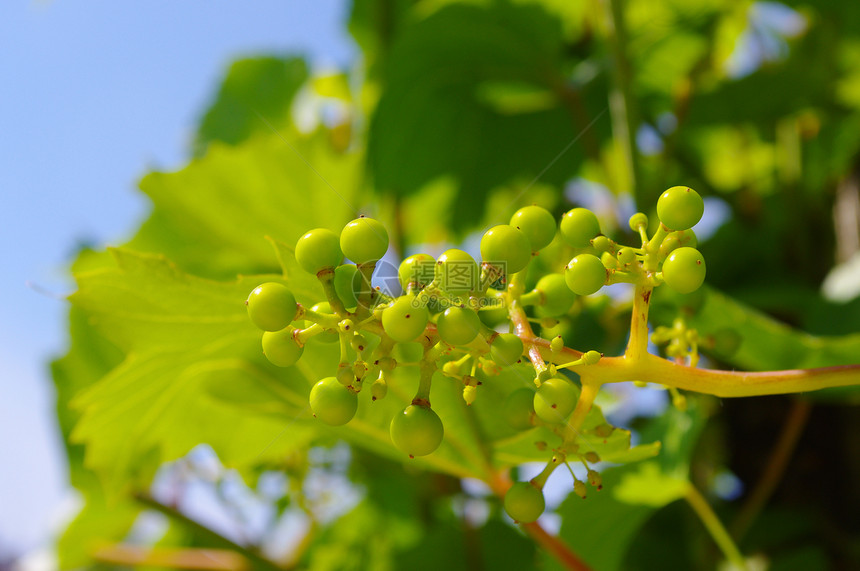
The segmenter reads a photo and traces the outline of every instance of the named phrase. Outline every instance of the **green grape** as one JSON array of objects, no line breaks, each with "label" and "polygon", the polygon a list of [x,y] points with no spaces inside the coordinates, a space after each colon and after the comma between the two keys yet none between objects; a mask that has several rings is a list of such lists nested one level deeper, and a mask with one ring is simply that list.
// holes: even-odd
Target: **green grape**
[{"label": "green grape", "polygon": [[503,366],[510,366],[517,363],[522,356],[524,349],[523,343],[517,335],[508,333],[501,333],[494,338],[490,345],[491,356],[495,362]]},{"label": "green grape", "polygon": [[503,305],[499,304],[499,305],[483,307],[478,312],[479,318],[483,324],[490,328],[494,328],[499,325],[506,322],[509,318],[508,309]]},{"label": "green grape", "polygon": [[600,235],[591,240],[592,246],[600,253],[608,253],[611,255],[615,250],[616,245],[614,241],[607,237],[606,236]]},{"label": "green grape", "polygon": [[532,523],[538,519],[545,509],[545,500],[542,491],[537,488],[529,482],[515,482],[505,495],[504,502],[504,508],[506,512],[515,522],[526,523]]},{"label": "green grape", "polygon": [[575,293],[579,295],[590,295],[599,291],[606,281],[607,275],[606,269],[600,259],[591,254],[580,254],[572,259],[566,267],[564,276],[567,286]]},{"label": "green grape", "polygon": [[334,377],[326,377],[315,384],[312,388],[310,394],[310,405],[315,417],[330,425],[338,426],[348,423],[354,416],[357,410],[358,402],[357,395],[345,387]]},{"label": "green grape", "polygon": [[623,247],[618,250],[616,258],[623,265],[629,264],[635,261],[636,257],[634,250],[631,248]]},{"label": "green grape", "polygon": [[641,212],[637,212],[629,218],[629,228],[635,232],[638,232],[641,226],[647,228],[648,222],[648,216]]},{"label": "green grape", "polygon": [[442,289],[452,294],[467,293],[480,287],[480,275],[477,263],[468,253],[458,249],[448,249],[436,260],[435,278]]},{"label": "green grape", "polygon": [[394,303],[382,311],[382,322],[383,328],[388,336],[395,341],[403,343],[414,341],[423,333],[429,320],[429,312],[426,307],[419,305],[418,300],[409,294],[396,299]]},{"label": "green grape", "polygon": [[566,314],[575,300],[575,295],[566,284],[565,276],[556,273],[543,276],[536,284],[535,289],[541,292],[541,303],[539,312],[541,316],[558,316]]},{"label": "green grape", "polygon": [[334,285],[337,296],[343,303],[345,308],[349,309],[353,309],[357,307],[358,301],[357,294],[361,291],[362,283],[362,278],[355,265],[351,264],[344,264],[335,268],[334,279]]},{"label": "green grape", "polygon": [[672,289],[683,294],[690,293],[698,289],[704,281],[706,270],[704,258],[697,249],[689,247],[680,247],[672,252],[663,264],[662,275],[665,282]]},{"label": "green grape", "polygon": [[510,225],[497,225],[486,232],[481,239],[480,250],[483,261],[503,270],[507,274],[513,274],[525,268],[531,258],[531,249],[529,241],[524,233]]},{"label": "green grape", "polygon": [[605,268],[610,269],[616,269],[620,266],[617,258],[608,252],[605,252],[600,255],[600,259]]},{"label": "green grape", "polygon": [[[316,340],[327,343],[333,343],[338,341],[339,337],[337,331],[329,330],[310,338],[311,341]],[[327,302],[319,302],[311,307],[311,310],[317,313],[329,314],[333,314],[330,304]],[[304,327],[309,327],[314,323],[311,321],[304,321]]]},{"label": "green grape", "polygon": [[267,331],[263,333],[262,340],[262,346],[264,354],[269,361],[276,366],[287,367],[294,365],[299,359],[303,352],[303,347],[299,346],[293,336],[294,327],[288,327],[278,331]]},{"label": "green grape", "polygon": [[326,228],[317,228],[306,233],[297,241],[295,249],[295,257],[300,267],[309,273],[316,275],[327,269],[333,269],[341,262],[343,255],[340,248],[338,236]]},{"label": "green grape", "polygon": [[692,229],[688,229],[681,231],[677,232],[679,239],[681,246],[697,247],[698,242],[697,237],[695,233]]},{"label": "green grape", "polygon": [[428,455],[437,449],[442,441],[444,433],[443,425],[437,414],[428,406],[411,404],[393,418],[390,425],[390,437],[397,448],[411,457]]},{"label": "green grape", "polygon": [[476,312],[470,308],[462,307],[450,307],[437,317],[437,331],[441,339],[447,343],[457,346],[462,345],[466,345],[476,338],[481,329],[481,322]]},{"label": "green grape", "polygon": [[295,317],[298,309],[294,295],[286,286],[273,282],[267,282],[256,287],[250,294],[246,302],[247,309],[249,317],[255,326],[265,331],[278,331],[288,326]]},{"label": "green grape", "polygon": [[373,218],[360,217],[348,223],[343,229],[340,236],[340,247],[347,258],[359,265],[375,262],[382,258],[388,249],[389,241],[389,236],[383,224]]},{"label": "green grape", "polygon": [[599,221],[593,212],[585,208],[574,208],[563,215],[560,224],[560,229],[562,236],[569,245],[578,248],[583,248],[590,245],[590,241],[600,233]]},{"label": "green grape", "polygon": [[685,230],[693,227],[702,217],[704,210],[704,203],[700,195],[692,189],[682,186],[674,186],[662,193],[657,202],[656,208],[658,217],[663,224],[671,230]]},{"label": "green grape", "polygon": [[659,255],[664,258],[670,253],[680,247],[684,246],[695,247],[697,244],[697,239],[692,229],[688,229],[681,231],[673,231],[664,238],[659,248]]},{"label": "green grape", "polygon": [[422,253],[407,257],[401,263],[398,270],[399,281],[404,292],[409,290],[410,285],[415,289],[422,289],[428,285],[433,281],[435,273],[436,261],[433,257],[427,254]]},{"label": "green grape", "polygon": [[534,411],[534,399],[535,391],[528,388],[521,388],[512,392],[508,397],[505,402],[503,410],[503,416],[508,423],[514,428],[521,431],[529,429],[533,427],[532,418]]},{"label": "green grape", "polygon": [[510,221],[510,225],[522,231],[526,236],[529,241],[532,252],[536,252],[542,249],[551,243],[556,233],[556,221],[552,214],[544,208],[534,205],[521,208],[515,212]]},{"label": "green grape", "polygon": [[593,365],[597,363],[601,360],[603,356],[600,352],[593,350],[589,350],[582,355],[582,360],[584,364],[589,365]]},{"label": "green grape", "polygon": [[563,377],[553,377],[543,381],[534,396],[533,402],[535,412],[539,418],[548,423],[562,423],[573,410],[578,399],[579,393],[578,388],[572,383]]}]

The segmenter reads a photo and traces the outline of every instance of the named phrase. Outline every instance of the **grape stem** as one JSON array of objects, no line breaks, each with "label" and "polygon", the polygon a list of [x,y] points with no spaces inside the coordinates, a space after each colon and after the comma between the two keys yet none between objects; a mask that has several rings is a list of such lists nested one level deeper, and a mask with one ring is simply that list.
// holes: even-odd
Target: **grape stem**
[{"label": "grape stem", "polygon": [[689,484],[684,498],[692,508],[702,522],[713,539],[725,556],[732,564],[733,568],[743,571],[748,569],[744,558],[727,531],[704,497],[693,485]]},{"label": "grape stem", "polygon": [[318,273],[317,276],[323,288],[327,300],[331,308],[341,319],[347,316],[348,314],[339,296],[337,295],[334,284],[334,268],[329,268]]},{"label": "grape stem", "polygon": [[[860,364],[804,369],[759,372],[727,371],[691,367],[666,360],[647,352],[647,306],[644,302],[644,293],[651,289],[643,286],[636,289],[639,294],[634,301],[634,320],[627,352],[621,357],[604,357],[595,364],[581,368],[580,375],[585,371],[600,385],[611,383],[637,381],[656,383],[675,388],[723,397],[740,397],[798,393],[835,387],[860,385]],[[513,303],[509,312],[516,333],[524,343],[530,359],[543,363],[547,360],[553,363],[564,364],[582,357],[582,352],[566,347],[553,354],[548,340],[535,336],[522,308]]]},{"label": "grape stem", "polygon": [[634,296],[631,321],[630,335],[625,353],[625,358],[634,361],[638,361],[643,354],[647,354],[648,332],[648,314],[652,289],[650,286],[642,285],[637,285],[634,291]]}]

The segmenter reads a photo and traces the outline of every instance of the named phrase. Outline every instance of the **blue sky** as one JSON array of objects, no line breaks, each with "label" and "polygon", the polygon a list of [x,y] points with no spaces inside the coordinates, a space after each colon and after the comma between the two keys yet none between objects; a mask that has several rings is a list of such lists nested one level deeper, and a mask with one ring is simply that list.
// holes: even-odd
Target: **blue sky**
[{"label": "blue sky", "polygon": [[62,453],[53,418],[53,395],[48,370],[49,359],[64,352],[66,303],[59,298],[73,288],[66,270],[77,244],[83,241],[101,246],[125,242],[148,213],[148,202],[134,190],[136,182],[148,169],[178,169],[187,159],[191,134],[232,58],[260,54],[305,54],[317,70],[349,63],[357,51],[345,32],[347,0],[282,1],[250,0],[243,2],[188,0],[181,2],[162,0],[131,4],[99,0],[80,2],[4,2],[0,24],[0,294],[0,410],[0,558],[45,545],[54,520],[68,499]]}]

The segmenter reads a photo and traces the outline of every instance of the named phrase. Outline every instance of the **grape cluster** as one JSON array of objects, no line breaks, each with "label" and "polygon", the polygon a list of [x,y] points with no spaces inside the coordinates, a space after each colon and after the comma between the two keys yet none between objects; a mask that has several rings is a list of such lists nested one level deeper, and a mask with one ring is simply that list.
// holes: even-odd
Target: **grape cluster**
[{"label": "grape cluster", "polygon": [[[399,266],[398,279],[404,293],[394,298],[370,285],[376,265],[389,248],[389,235],[381,222],[364,216],[351,221],[337,234],[321,227],[307,232],[296,242],[295,257],[300,267],[318,278],[326,298],[309,307],[298,304],[292,292],[282,283],[268,282],[253,289],[246,302],[250,320],[263,331],[262,346],[266,358],[277,367],[296,365],[306,344],[313,341],[340,343],[340,362],[310,389],[310,407],[316,419],[333,426],[348,424],[359,409],[358,394],[370,379],[372,400],[384,399],[397,366],[418,366],[419,384],[412,402],[390,420],[390,435],[393,445],[411,458],[434,453],[444,441],[444,423],[431,405],[430,393],[435,371],[462,385],[464,402],[473,404],[483,383],[528,359],[534,369],[534,378],[524,377],[524,386],[510,393],[500,413],[514,430],[528,430],[536,426],[563,427],[580,400],[580,387],[559,369],[596,366],[602,357],[597,351],[572,352],[580,357],[559,367],[543,362],[532,334],[517,326],[515,315],[526,320],[524,308],[533,307],[534,319],[553,319],[567,314],[579,296],[595,295],[604,285],[621,282],[652,288],[664,283],[681,294],[694,291],[704,282],[705,264],[691,229],[703,215],[703,199],[694,191],[686,187],[672,187],[660,196],[656,208],[660,223],[649,238],[647,216],[639,212],[630,219],[630,228],[643,239],[640,247],[621,246],[602,233],[597,216],[586,208],[575,208],[563,214],[559,223],[550,212],[534,204],[515,211],[509,223],[491,227],[480,241],[480,262],[461,249],[449,249],[436,258],[425,253],[408,256]],[[513,484],[503,502],[508,515],[520,522],[532,522],[544,511],[543,476]],[[543,275],[530,290],[525,289],[526,270],[533,258],[557,239],[571,256],[561,271]],[[553,450],[555,460],[577,455],[584,464],[590,456],[562,447]],[[413,362],[398,362],[407,346],[421,351]],[[554,355],[565,349],[560,336],[548,344]],[[599,488],[599,474],[589,467],[589,482]],[[585,484],[576,480],[574,491],[583,496]],[[490,319],[501,311],[509,320]]]}]

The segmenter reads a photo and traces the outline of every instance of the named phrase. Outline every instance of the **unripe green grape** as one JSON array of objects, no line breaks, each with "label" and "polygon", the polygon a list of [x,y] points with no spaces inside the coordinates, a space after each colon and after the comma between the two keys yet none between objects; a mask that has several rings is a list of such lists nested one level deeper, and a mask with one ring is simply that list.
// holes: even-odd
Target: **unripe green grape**
[{"label": "unripe green grape", "polygon": [[618,250],[616,257],[619,262],[624,265],[629,264],[635,261],[636,257],[634,250],[631,248],[623,247]]},{"label": "unripe green grape", "polygon": [[326,377],[315,384],[312,388],[310,394],[310,405],[314,415],[327,424],[334,426],[338,426],[348,423],[354,416],[357,410],[358,402],[357,395],[345,387],[334,377]]},{"label": "unripe green grape", "polygon": [[529,429],[533,427],[532,418],[534,411],[534,399],[535,391],[528,388],[521,388],[512,392],[507,398],[504,405],[502,413],[506,421],[515,429],[520,431]]},{"label": "unripe green grape", "polygon": [[404,292],[408,291],[410,285],[416,289],[422,289],[431,283],[435,274],[436,260],[428,254],[420,253],[406,258],[401,263],[398,270],[398,275],[401,286]]},{"label": "unripe green grape", "polygon": [[382,258],[388,249],[389,237],[384,225],[375,219],[364,217],[360,217],[346,224],[340,235],[340,247],[346,257],[357,264],[365,264],[375,262]]},{"label": "unripe green grape", "polygon": [[341,320],[338,324],[338,331],[342,333],[349,333],[355,329],[355,325],[352,319],[346,318]]},{"label": "unripe green grape", "polygon": [[496,336],[490,344],[490,350],[493,360],[497,363],[503,366],[510,366],[518,362],[522,356],[524,348],[522,341],[517,335],[508,333],[503,333]]},{"label": "unripe green grape", "polygon": [[534,205],[530,205],[522,208],[515,212],[510,221],[510,225],[518,229],[524,233],[528,240],[532,251],[536,252],[542,249],[551,243],[556,233],[556,221],[552,214],[544,208]]},{"label": "unripe green grape", "polygon": [[603,355],[599,352],[594,350],[589,350],[582,355],[583,364],[588,365],[593,365],[600,361]]},{"label": "unripe green grape", "polygon": [[615,251],[616,245],[614,241],[607,237],[602,235],[599,235],[592,239],[591,242],[592,246],[600,253],[607,253],[611,254]]},{"label": "unripe green grape", "polygon": [[335,377],[338,382],[344,387],[351,386],[355,380],[355,376],[351,366],[348,365],[350,364],[345,362],[340,364]]},{"label": "unripe green grape", "polygon": [[381,375],[372,383],[371,388],[372,400],[374,401],[379,400],[384,398],[387,394],[388,387],[384,375]]},{"label": "unripe green grape", "polygon": [[664,258],[678,248],[684,246],[695,247],[697,244],[697,239],[692,229],[688,229],[681,231],[674,231],[667,236],[660,245],[659,251],[659,255]]},{"label": "unripe green grape", "polygon": [[428,455],[436,450],[442,442],[444,431],[443,425],[437,414],[428,406],[411,404],[393,418],[390,425],[390,437],[397,448],[411,457]]},{"label": "unripe green grape", "polygon": [[619,269],[619,263],[617,258],[608,252],[603,252],[600,256],[600,260],[604,267],[608,269]]},{"label": "unripe green grape", "polygon": [[247,310],[249,317],[255,326],[265,331],[278,331],[288,326],[295,317],[298,309],[294,295],[286,286],[273,282],[267,282],[254,288],[246,301]]},{"label": "unripe green grape", "polygon": [[516,273],[526,267],[531,257],[531,247],[528,239],[524,233],[511,225],[497,225],[486,232],[481,239],[480,250],[483,261],[503,270],[508,274]]},{"label": "unripe green grape", "polygon": [[476,396],[477,390],[477,386],[468,385],[463,388],[463,398],[467,406],[469,406],[474,403]]},{"label": "unripe green grape", "polygon": [[468,344],[477,337],[481,329],[481,322],[476,312],[470,308],[464,307],[450,307],[437,317],[437,331],[441,339],[447,343],[455,346]]},{"label": "unripe green grape", "polygon": [[363,335],[359,333],[355,333],[350,342],[351,346],[355,351],[359,353],[365,350],[368,346],[368,342],[367,338]]},{"label": "unripe green grape", "polygon": [[560,229],[562,236],[569,245],[578,248],[583,248],[590,245],[590,241],[600,233],[599,221],[593,212],[585,208],[575,208],[563,214],[560,224]]},{"label": "unripe green grape", "polygon": [[351,264],[344,264],[335,268],[334,278],[333,278],[335,290],[338,297],[343,303],[345,308],[350,309],[357,307],[358,301],[357,295],[362,286],[361,282],[362,278],[355,265]]},{"label": "unripe green grape", "polygon": [[490,328],[494,328],[499,325],[506,322],[509,318],[509,314],[507,308],[503,305],[500,304],[495,306],[490,306],[482,308],[478,311],[479,318],[483,324]]},{"label": "unripe green grape", "polygon": [[704,281],[706,270],[704,258],[698,250],[688,247],[682,247],[673,251],[663,263],[662,272],[663,279],[670,288],[682,294],[690,293],[698,289]]},{"label": "unripe green grape", "polygon": [[532,523],[538,519],[545,509],[545,500],[542,492],[529,482],[515,482],[505,495],[504,502],[504,508],[506,512],[515,522],[526,523]]},{"label": "unripe green grape", "polygon": [[541,292],[540,314],[543,316],[558,316],[566,314],[575,300],[575,295],[567,285],[564,275],[554,273],[543,276],[536,284],[535,289]]},{"label": "unripe green grape", "polygon": [[343,257],[338,236],[326,228],[317,228],[306,233],[297,241],[295,249],[295,256],[300,267],[309,273],[316,275],[326,269],[333,269],[340,263]]},{"label": "unripe green grape", "polygon": [[383,356],[378,359],[375,364],[378,366],[380,370],[385,372],[389,372],[395,369],[397,363],[395,359],[389,356]]},{"label": "unripe green grape", "polygon": [[382,322],[383,328],[388,336],[395,341],[403,343],[414,341],[423,333],[429,320],[429,312],[426,307],[420,305],[414,297],[406,295],[396,299],[394,303],[382,312]]},{"label": "unripe green grape", "polygon": [[480,275],[477,263],[468,253],[458,249],[448,249],[436,260],[435,277],[442,289],[452,294],[466,293],[479,287]]},{"label": "unripe green grape", "polygon": [[600,259],[591,254],[580,254],[572,259],[565,269],[565,280],[568,287],[575,293],[579,295],[590,295],[599,291],[606,281],[607,275],[606,269]]},{"label": "unripe green grape", "polygon": [[565,378],[559,377],[553,377],[542,382],[533,399],[534,409],[537,416],[547,423],[562,423],[573,410],[579,397],[579,392],[576,386]]},{"label": "unripe green grape", "polygon": [[634,232],[638,232],[640,227],[644,227],[647,228],[648,222],[648,216],[641,212],[637,212],[630,217],[629,222],[629,226]]},{"label": "unripe green grape", "polygon": [[299,346],[293,336],[294,327],[287,327],[281,330],[273,332],[269,331],[264,332],[262,338],[262,346],[264,354],[269,361],[276,366],[287,367],[294,365],[300,358],[303,352],[303,347]]},{"label": "unripe green grape", "polygon": [[697,237],[693,229],[692,228],[677,232],[680,242],[682,246],[697,247],[698,242]]},{"label": "unripe green grape", "polygon": [[704,211],[704,203],[700,195],[692,189],[682,186],[675,186],[664,191],[658,199],[656,208],[658,217],[663,224],[671,230],[683,230],[691,228],[701,219]]}]

